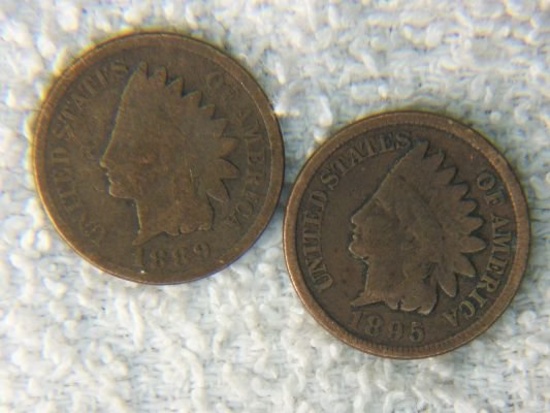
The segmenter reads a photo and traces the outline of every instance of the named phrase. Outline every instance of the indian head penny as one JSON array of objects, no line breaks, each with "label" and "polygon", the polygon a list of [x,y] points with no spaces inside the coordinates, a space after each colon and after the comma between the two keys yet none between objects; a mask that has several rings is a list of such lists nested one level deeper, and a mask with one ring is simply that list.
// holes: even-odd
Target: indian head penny
[{"label": "indian head penny", "polygon": [[264,230],[276,206],[282,185],[284,156],[281,134],[267,98],[252,77],[232,59],[208,44],[179,35],[166,33],[147,33],[120,37],[97,46],[76,61],[55,83],[45,101],[37,119],[33,155],[37,187],[50,218],[65,240],[82,256],[105,271],[132,281],[155,284],[179,283],[198,279],[225,267],[246,251]]},{"label": "indian head penny", "polygon": [[293,284],[306,307],[325,328],[350,345],[368,353],[395,358],[416,358],[441,354],[464,344],[483,332],[501,315],[516,293],[524,272],[528,253],[529,229],[526,202],[518,182],[507,162],[488,141],[473,130],[448,118],[420,112],[394,112],[371,117],[345,128],[316,152],[301,171],[290,197],[285,217],[284,242],[287,263]]}]

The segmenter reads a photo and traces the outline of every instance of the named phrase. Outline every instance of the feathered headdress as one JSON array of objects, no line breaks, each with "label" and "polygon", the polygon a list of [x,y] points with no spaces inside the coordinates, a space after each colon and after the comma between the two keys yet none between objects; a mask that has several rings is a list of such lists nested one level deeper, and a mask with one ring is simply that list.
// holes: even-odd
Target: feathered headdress
[{"label": "feathered headdress", "polygon": [[[132,74],[124,90],[120,103],[117,123],[124,123],[123,116],[131,125],[131,129],[136,130],[141,134],[149,132],[161,140],[158,144],[167,145],[175,150],[182,148],[193,179],[208,196],[222,203],[229,201],[228,192],[222,180],[238,177],[238,169],[224,157],[230,154],[236,146],[237,140],[222,137],[226,124],[226,120],[212,118],[215,110],[214,105],[200,106],[201,98],[200,92],[192,92],[182,96],[183,86],[183,79],[179,77],[167,83],[166,68],[160,67],[148,78],[146,63],[142,62]],[[179,132],[174,139],[174,134],[162,133],[168,127],[174,128]]]},{"label": "feathered headdress", "polygon": [[[469,189],[466,183],[452,183],[457,171],[454,167],[443,167],[444,156],[441,152],[427,157],[428,142],[421,142],[414,147],[396,163],[381,184],[375,195],[388,210],[392,210],[399,219],[401,227],[407,232],[421,238],[418,242],[421,246],[418,251],[408,251],[412,255],[421,253],[422,257],[416,257],[419,262],[426,260],[423,264],[428,273],[422,276],[431,276],[448,296],[453,297],[457,294],[457,282],[456,275],[471,277],[475,276],[476,270],[465,254],[477,252],[485,248],[485,242],[471,233],[482,226],[483,222],[481,218],[471,215],[477,205],[474,200],[464,198]],[[414,268],[410,269],[411,274],[407,274],[407,268],[404,268],[404,277],[412,277]],[[411,240],[410,245],[415,245]]]}]

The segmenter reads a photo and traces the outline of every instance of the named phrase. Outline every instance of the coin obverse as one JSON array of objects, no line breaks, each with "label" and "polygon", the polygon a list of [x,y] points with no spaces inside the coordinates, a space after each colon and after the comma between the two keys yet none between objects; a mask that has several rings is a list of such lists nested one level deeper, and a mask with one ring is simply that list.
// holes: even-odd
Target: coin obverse
[{"label": "coin obverse", "polygon": [[344,129],[326,143],[309,159],[295,183],[287,208],[284,227],[284,244],[287,264],[295,289],[308,310],[330,332],[348,344],[367,353],[394,358],[417,358],[437,355],[459,347],[482,333],[501,315],[517,291],[526,266],[529,243],[528,213],[523,193],[509,165],[493,146],[475,131],[448,118],[421,112],[393,112],[367,118]]},{"label": "coin obverse", "polygon": [[97,46],[76,61],[55,83],[44,102],[36,123],[33,158],[37,187],[50,218],[65,240],[82,256],[105,271],[131,281],[154,284],[169,284],[191,281],[213,273],[228,265],[246,251],[264,230],[276,207],[282,185],[284,162],[283,145],[279,127],[268,100],[254,79],[236,62],[210,45],[181,35],[166,33],[144,33],[120,37]]}]

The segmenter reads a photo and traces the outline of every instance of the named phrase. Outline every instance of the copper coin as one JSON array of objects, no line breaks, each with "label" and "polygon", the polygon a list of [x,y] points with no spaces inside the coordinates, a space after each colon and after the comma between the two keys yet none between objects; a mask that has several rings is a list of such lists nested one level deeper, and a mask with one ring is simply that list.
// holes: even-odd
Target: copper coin
[{"label": "copper coin", "polygon": [[475,131],[446,117],[420,112],[393,112],[367,118],[342,130],[315,153],[300,173],[289,200],[284,224],[284,244],[287,263],[294,286],[306,307],[327,330],[351,346],[372,354],[396,358],[420,358],[444,353],[464,344],[483,332],[501,315],[516,293],[526,267],[529,239],[528,213],[523,193],[509,165],[491,144]]},{"label": "copper coin", "polygon": [[82,256],[105,271],[132,281],[155,284],[167,284],[191,281],[213,273],[228,265],[246,251],[264,230],[277,204],[282,184],[284,162],[283,145],[279,127],[268,100],[254,79],[234,60],[210,45],[181,35],[166,33],[145,33],[120,37],[97,46],[77,60],[55,83],[45,101],[38,117],[34,145],[34,164],[37,186],[50,218],[65,240]]}]

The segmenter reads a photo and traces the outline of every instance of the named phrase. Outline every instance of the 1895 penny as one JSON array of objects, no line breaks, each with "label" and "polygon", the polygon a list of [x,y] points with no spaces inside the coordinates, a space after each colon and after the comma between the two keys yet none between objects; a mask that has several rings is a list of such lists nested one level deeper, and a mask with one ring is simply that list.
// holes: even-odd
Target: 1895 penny
[{"label": "1895 penny", "polygon": [[516,293],[524,272],[528,253],[529,229],[526,203],[518,181],[504,158],[477,132],[448,118],[421,112],[393,112],[367,118],[342,130],[315,153],[300,173],[290,197],[285,217],[284,242],[287,263],[293,284],[306,307],[326,329],[350,345],[368,353],[395,358],[417,358],[441,354],[464,344],[485,331],[502,313]]},{"label": "1895 penny", "polygon": [[277,204],[283,178],[283,145],[278,125],[266,97],[252,77],[232,59],[208,44],[181,35],[165,33],[146,33],[120,37],[97,46],[76,61],[55,83],[45,101],[37,119],[34,144],[34,167],[38,189],[49,216],[65,240],[82,256],[105,271],[132,281],[155,284],[181,283],[203,277],[225,267],[248,249],[265,228]]}]

